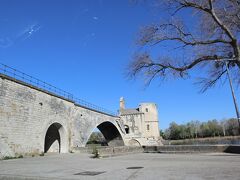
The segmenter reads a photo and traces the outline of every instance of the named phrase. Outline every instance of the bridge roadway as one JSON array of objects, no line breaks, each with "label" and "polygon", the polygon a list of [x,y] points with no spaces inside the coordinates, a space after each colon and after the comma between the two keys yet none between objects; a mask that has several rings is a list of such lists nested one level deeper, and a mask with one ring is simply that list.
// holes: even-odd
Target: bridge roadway
[{"label": "bridge roadway", "polygon": [[13,156],[29,154],[40,154],[46,152],[71,152],[73,148],[85,146],[93,130],[97,127],[102,132],[110,146],[120,146],[124,145],[124,132],[118,122],[119,117],[100,110],[82,105],[70,99],[48,91],[26,82],[9,76],[5,74],[0,74],[0,158],[6,156]]}]

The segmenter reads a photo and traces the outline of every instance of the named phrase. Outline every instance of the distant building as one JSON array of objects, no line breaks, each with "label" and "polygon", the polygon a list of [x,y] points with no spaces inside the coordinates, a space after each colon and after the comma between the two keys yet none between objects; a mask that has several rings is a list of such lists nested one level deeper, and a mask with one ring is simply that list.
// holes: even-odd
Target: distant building
[{"label": "distant building", "polygon": [[126,136],[125,135],[126,145],[132,146],[136,146],[140,145],[142,146],[157,145],[161,145],[161,139],[159,129],[158,112],[157,107],[155,103],[141,103],[138,108],[129,109],[125,108],[125,101],[123,97],[121,97],[120,100],[120,105],[119,114],[121,123],[124,127]]}]

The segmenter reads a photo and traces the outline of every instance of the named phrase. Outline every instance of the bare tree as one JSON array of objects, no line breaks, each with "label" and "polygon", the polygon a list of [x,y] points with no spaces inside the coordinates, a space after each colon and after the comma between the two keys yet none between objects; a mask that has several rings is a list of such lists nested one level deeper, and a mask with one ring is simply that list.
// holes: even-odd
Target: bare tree
[{"label": "bare tree", "polygon": [[222,128],[223,136],[226,136],[226,127],[227,121],[228,120],[224,119],[220,121],[220,124]]},{"label": "bare tree", "polygon": [[129,75],[132,79],[138,75],[143,75],[146,79],[149,85],[153,79],[157,78],[164,79],[169,77],[186,78],[191,75],[192,70],[195,70],[201,78],[197,78],[197,82],[201,84],[203,92],[212,87],[218,82],[225,82],[226,67],[222,60],[230,60],[228,66],[231,71],[236,84],[240,84],[240,49],[239,44],[240,32],[240,4],[239,0],[158,0],[158,5],[159,9],[165,9],[169,15],[167,20],[163,20],[159,23],[155,23],[147,26],[141,30],[137,41],[141,48],[134,56],[128,68]]}]

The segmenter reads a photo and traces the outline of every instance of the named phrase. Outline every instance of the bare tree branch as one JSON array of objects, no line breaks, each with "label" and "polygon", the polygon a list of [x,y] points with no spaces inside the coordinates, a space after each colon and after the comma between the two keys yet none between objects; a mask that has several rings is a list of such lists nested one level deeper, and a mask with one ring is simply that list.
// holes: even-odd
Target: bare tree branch
[{"label": "bare tree branch", "polygon": [[[133,59],[129,66],[129,76],[134,77],[141,74],[148,80],[147,86],[149,85],[153,79],[159,78],[164,79],[167,77],[175,77],[184,78],[189,74],[192,69],[202,69],[205,73],[206,77],[199,82],[202,84],[202,90],[205,91],[209,88],[214,86],[226,73],[226,69],[220,61],[223,60],[231,59],[230,66],[229,68],[235,76],[234,76],[237,80],[235,82],[240,84],[240,80],[239,76],[240,72],[240,51],[239,47],[240,41],[240,3],[236,0],[185,0],[158,0],[161,2],[161,6],[171,10],[169,19],[165,20],[158,24],[154,24],[144,27],[140,33],[138,44],[144,49],[147,48],[149,53],[138,53]],[[153,47],[158,47],[160,56],[157,58],[152,59],[150,55]],[[183,10],[187,13],[193,12],[184,18],[181,13]],[[189,18],[192,18],[194,23],[188,27],[187,26]],[[174,49],[176,53],[175,52],[159,47],[169,47],[169,49]],[[175,55],[177,54],[182,53],[182,55]]]}]

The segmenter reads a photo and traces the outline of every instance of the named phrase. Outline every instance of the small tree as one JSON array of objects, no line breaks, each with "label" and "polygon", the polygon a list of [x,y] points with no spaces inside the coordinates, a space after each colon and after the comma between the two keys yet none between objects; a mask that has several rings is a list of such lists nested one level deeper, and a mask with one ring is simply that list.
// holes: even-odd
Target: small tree
[{"label": "small tree", "polygon": [[177,140],[180,139],[181,128],[180,127],[177,123],[173,122],[170,124],[169,130],[170,134],[169,135],[169,139],[173,140]]},{"label": "small tree", "polygon": [[[189,77],[191,70],[195,70],[204,77],[198,78],[197,82],[201,84],[203,92],[212,87],[226,74],[226,68],[222,60],[231,60],[228,65],[237,84],[240,84],[240,50],[239,46],[240,24],[240,2],[237,0],[157,0],[156,1],[160,10],[165,10],[165,19],[157,23],[151,24],[143,28],[140,32],[138,40],[138,45],[140,45],[144,51],[137,52],[134,57],[128,68],[130,77],[134,77],[139,74],[145,77],[149,85],[154,78],[166,79],[168,77],[186,78]],[[155,57],[151,54],[159,54]]]},{"label": "small tree", "polygon": [[217,120],[209,120],[207,123],[210,131],[210,135],[211,137],[220,136],[222,133],[222,129]]},{"label": "small tree", "polygon": [[192,121],[186,124],[186,129],[188,133],[188,138],[194,138],[195,129],[194,128],[194,124],[192,122]]},{"label": "small tree", "polygon": [[160,136],[164,139],[166,139],[165,132],[164,134],[163,130],[160,130]]},{"label": "small tree", "polygon": [[228,120],[227,119],[226,126],[226,134],[229,136],[233,136],[240,135],[238,129],[238,123],[236,119],[232,118]]},{"label": "small tree", "polygon": [[195,121],[191,121],[192,125],[193,123],[194,128],[195,138],[198,138],[198,136],[200,128],[200,121],[196,120]]},{"label": "small tree", "polygon": [[165,138],[163,139],[169,140],[170,139],[170,135],[171,133],[169,128],[167,128],[167,130],[166,128],[164,132]]},{"label": "small tree", "polygon": [[220,126],[221,124],[223,136],[227,135],[226,134],[226,121],[228,120],[224,119],[220,121]]}]

